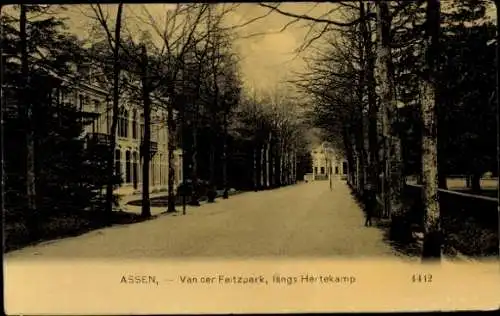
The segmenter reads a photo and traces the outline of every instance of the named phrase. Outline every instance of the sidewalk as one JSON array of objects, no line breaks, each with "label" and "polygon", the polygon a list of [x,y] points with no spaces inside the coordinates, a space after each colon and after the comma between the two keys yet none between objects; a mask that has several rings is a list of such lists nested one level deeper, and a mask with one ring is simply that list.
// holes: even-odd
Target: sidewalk
[{"label": "sidewalk", "polygon": [[[137,214],[141,214],[141,206],[128,204],[128,203],[133,201],[142,200],[142,194],[134,194],[130,195],[125,195],[120,197],[120,202],[119,209],[126,212]],[[166,212],[167,207],[159,207],[151,206],[151,215],[158,215],[162,213]],[[165,191],[163,192],[150,193],[149,197],[151,199],[163,196],[165,196],[169,193]]]}]

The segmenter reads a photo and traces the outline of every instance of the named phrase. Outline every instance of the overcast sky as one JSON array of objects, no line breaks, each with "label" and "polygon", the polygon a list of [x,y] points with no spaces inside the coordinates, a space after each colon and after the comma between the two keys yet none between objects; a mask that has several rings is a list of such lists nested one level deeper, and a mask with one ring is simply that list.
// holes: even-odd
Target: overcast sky
[{"label": "overcast sky", "polygon": [[[242,59],[241,66],[245,83],[249,86],[254,86],[258,89],[276,86],[281,81],[292,78],[293,72],[303,70],[304,63],[301,57],[296,55],[294,51],[302,44],[308,30],[304,23],[291,25],[287,30],[277,32],[292,19],[277,13],[273,13],[265,18],[239,29],[238,33],[244,38],[236,41],[235,46]],[[70,18],[68,22],[72,32],[82,37],[88,36],[91,20],[88,16],[93,15],[88,5],[68,5],[69,10],[63,14]],[[255,17],[264,15],[268,10],[256,4],[248,3],[243,3],[228,16],[227,24],[239,25]],[[126,22],[130,25],[131,17],[141,14],[144,5],[160,22],[166,12],[172,5],[164,4],[130,5],[126,4],[125,9]],[[332,8],[332,4],[306,3],[287,3],[282,5],[282,8],[292,12],[302,14],[308,12],[316,16],[323,13]],[[116,5],[110,5],[105,7],[110,13],[110,17],[115,16]],[[247,37],[248,35],[265,33],[265,35]],[[137,26],[129,26],[133,28]]]},{"label": "overcast sky", "polygon": [[[308,51],[297,57],[295,50],[302,44],[310,27],[304,23],[295,23],[282,32],[277,32],[292,19],[277,13],[272,13],[265,18],[239,29],[238,34],[244,37],[253,34],[266,33],[266,35],[240,39],[236,41],[235,46],[242,60],[241,66],[245,83],[249,87],[253,86],[258,89],[275,87],[280,81],[292,79],[294,72],[301,71],[305,65],[302,58]],[[124,9],[125,22],[132,31],[147,29],[144,25],[137,22],[137,16],[143,14],[144,6],[158,21],[160,26],[168,9],[172,8],[173,4],[125,4]],[[84,38],[88,36],[90,25],[95,22],[90,18],[93,14],[88,5],[67,5],[68,10],[63,14],[69,18],[68,23],[71,32]],[[302,2],[295,3],[285,3],[280,6],[281,9],[298,14],[308,14],[312,16],[319,16],[338,7],[334,4],[328,3]],[[269,10],[253,3],[241,3],[227,18],[227,24],[239,25],[255,17],[264,15]],[[116,14],[117,4],[103,5],[105,11],[109,11],[112,25],[112,19]],[[339,11],[328,14],[337,20],[344,20]],[[490,16],[494,16],[495,11],[493,6],[488,12]],[[442,0],[443,4],[450,3],[454,0]]]}]

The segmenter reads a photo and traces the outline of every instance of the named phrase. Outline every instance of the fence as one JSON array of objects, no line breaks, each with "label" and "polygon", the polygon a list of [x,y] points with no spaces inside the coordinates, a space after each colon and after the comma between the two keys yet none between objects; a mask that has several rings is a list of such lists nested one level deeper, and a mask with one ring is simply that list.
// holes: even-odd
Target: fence
[{"label": "fence", "polygon": [[[455,249],[469,255],[492,255],[498,252],[498,213],[497,208],[498,204],[498,200],[494,198],[469,194],[447,190],[439,189],[438,194],[442,227],[447,242]],[[404,191],[404,197],[405,203],[409,208],[407,215],[408,220],[412,223],[422,227],[424,218],[424,211],[421,194],[422,186],[413,184],[406,184]]]},{"label": "fence", "polygon": [[[468,194],[454,191],[439,189],[438,194],[441,216],[446,217],[450,216],[457,217],[473,218],[486,227],[493,229],[498,228],[498,217],[497,208],[498,202],[496,198]],[[404,197],[407,203],[410,203],[411,210],[415,215],[416,219],[420,218],[422,221],[424,216],[421,194],[422,187],[419,185],[407,184],[404,191]]]}]

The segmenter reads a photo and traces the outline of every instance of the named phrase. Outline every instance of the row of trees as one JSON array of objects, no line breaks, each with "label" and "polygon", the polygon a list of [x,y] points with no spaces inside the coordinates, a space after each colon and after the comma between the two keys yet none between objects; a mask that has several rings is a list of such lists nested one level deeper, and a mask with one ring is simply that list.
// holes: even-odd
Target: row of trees
[{"label": "row of trees", "polygon": [[242,148],[246,148],[246,157],[252,157],[244,163],[242,170],[251,170],[251,174],[247,175],[247,179],[252,179],[250,183],[256,189],[277,187],[294,183],[310,170],[311,166],[307,134],[307,126],[305,120],[301,118],[302,105],[292,98],[293,93],[287,88],[278,88],[267,93],[261,93],[262,97],[257,99],[256,93],[245,98],[235,114],[237,118],[232,127],[232,135],[236,141],[239,137]]},{"label": "row of trees", "polygon": [[[113,37],[102,9],[99,5],[93,6],[93,12],[104,31],[105,42],[109,43],[109,50],[114,51],[113,43],[119,37],[121,53],[116,54],[127,66],[127,74],[139,79],[128,78],[128,88],[133,92],[137,85],[131,84],[140,81],[142,88],[140,92],[145,118],[145,127],[148,126],[151,97],[155,96],[168,114],[166,122],[169,132],[169,159],[168,212],[175,212],[174,163],[174,152],[177,147],[183,147],[183,173],[192,184],[189,204],[199,205],[199,178],[208,180],[208,201],[213,203],[218,187],[223,189],[223,197],[227,198],[230,185],[247,189],[250,181],[252,188],[273,187],[293,183],[297,160],[296,146],[302,146],[299,133],[305,129],[295,130],[297,113],[292,107],[297,108],[275,90],[258,99],[245,97],[238,67],[238,55],[234,52],[233,44],[235,36],[234,29],[224,26],[225,15],[231,12],[231,7],[202,4],[179,5],[167,13],[165,25],[160,27],[145,8],[145,13],[149,18],[149,25],[160,40],[161,50],[151,37],[144,34],[137,43],[130,34],[122,40],[118,33]],[[148,158],[144,156],[143,207],[143,216],[149,216],[149,199],[147,186]],[[243,164],[246,170],[253,170],[252,176],[245,179],[237,171]],[[144,146],[148,149],[149,129],[144,130]],[[119,28],[120,14],[118,9],[115,30]],[[104,55],[103,62],[110,60]],[[234,153],[243,153],[243,161],[241,156]],[[268,166],[264,173],[264,163]],[[248,147],[253,148],[249,154]],[[176,31],[179,27],[184,31]],[[273,108],[269,112],[266,107]]]},{"label": "row of trees", "polygon": [[[33,214],[58,214],[57,210],[74,212],[89,209],[99,209],[110,215],[116,199],[112,192],[121,181],[115,170],[115,152],[120,104],[125,101],[137,103],[144,116],[141,155],[143,163],[142,216],[150,216],[149,175],[152,110],[161,109],[168,114],[157,124],[166,124],[168,131],[168,212],[175,212],[176,197],[174,151],[182,147],[185,178],[189,178],[195,187],[190,197],[190,204],[199,205],[196,187],[200,179],[208,179],[209,202],[213,202],[216,190],[222,188],[227,199],[230,186],[239,189],[261,189],[294,183],[301,172],[297,167],[299,161],[307,161],[303,122],[297,120],[299,105],[285,98],[284,92],[278,88],[273,91],[254,93],[245,92],[239,71],[238,56],[233,47],[234,28],[224,26],[225,17],[232,9],[231,5],[179,4],[165,12],[164,24],[158,24],[144,5],[141,22],[147,31],[137,34],[131,31],[126,19],[127,5],[117,4],[116,16],[110,17],[110,7],[90,5],[86,13],[93,21],[93,31],[88,39],[80,40],[68,33],[63,19],[56,17],[65,8],[61,6],[23,5],[12,7],[2,15],[2,55],[3,87],[2,104],[6,104],[5,134],[6,206],[9,213],[22,217],[26,214],[33,225],[27,230],[34,231],[40,218]],[[85,127],[93,118],[86,118],[76,105],[63,103],[60,91],[64,86],[75,87],[85,78],[82,70],[89,65],[93,66],[95,80],[100,87],[109,92],[107,112],[112,114],[110,145],[100,149],[87,145],[81,136]],[[242,175],[241,170],[249,170],[249,175]],[[99,194],[105,185],[106,195]]]},{"label": "row of trees", "polygon": [[312,27],[324,25],[316,38],[323,39],[315,55],[308,60],[309,69],[296,84],[313,100],[315,105],[311,116],[316,125],[322,128],[344,148],[350,167],[349,181],[362,196],[367,181],[376,186],[382,206],[382,216],[396,218],[405,210],[402,194],[406,176],[417,175],[423,187],[423,204],[425,209],[423,257],[440,258],[442,242],[437,187],[446,188],[446,176],[452,174],[468,174],[472,176],[472,187],[478,191],[480,177],[484,172],[495,170],[495,103],[493,99],[495,89],[494,46],[489,44],[495,37],[495,28],[485,15],[488,2],[479,0],[457,0],[442,10],[439,0],[421,1],[380,1],[369,3],[362,1],[338,4],[348,21],[342,22],[284,11],[276,5],[260,5],[293,18],[307,21]]}]

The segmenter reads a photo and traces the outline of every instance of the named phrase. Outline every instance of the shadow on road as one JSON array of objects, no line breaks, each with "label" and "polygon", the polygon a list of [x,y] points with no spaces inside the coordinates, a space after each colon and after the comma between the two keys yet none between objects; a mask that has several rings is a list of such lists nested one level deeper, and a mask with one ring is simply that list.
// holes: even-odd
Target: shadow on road
[{"label": "shadow on road", "polygon": [[50,241],[52,242],[66,238],[79,236],[95,230],[113,226],[128,225],[155,219],[158,216],[142,217],[141,215],[120,211],[114,211],[109,214],[101,210],[99,211],[88,211],[50,214],[46,216],[38,218],[36,222],[37,227],[36,234],[29,231],[28,223],[22,218],[17,221],[12,221],[4,226],[5,245],[4,250],[5,253],[41,243]]},{"label": "shadow on road", "polygon": [[407,241],[403,241],[393,240],[391,237],[391,225],[389,220],[379,219],[375,219],[375,227],[383,231],[383,241],[399,254],[410,257],[419,257],[421,250],[419,244],[414,240]]},{"label": "shadow on road", "polygon": [[[391,227],[391,221],[387,219],[379,218],[374,218],[374,227],[381,230],[383,233],[383,241],[390,246],[397,253],[404,256],[411,257],[416,257],[420,256],[420,247],[418,243],[413,239],[409,240],[396,240],[392,238]],[[354,200],[359,208],[364,213],[365,206],[360,195],[356,191],[356,190],[349,186],[351,196]]]}]

